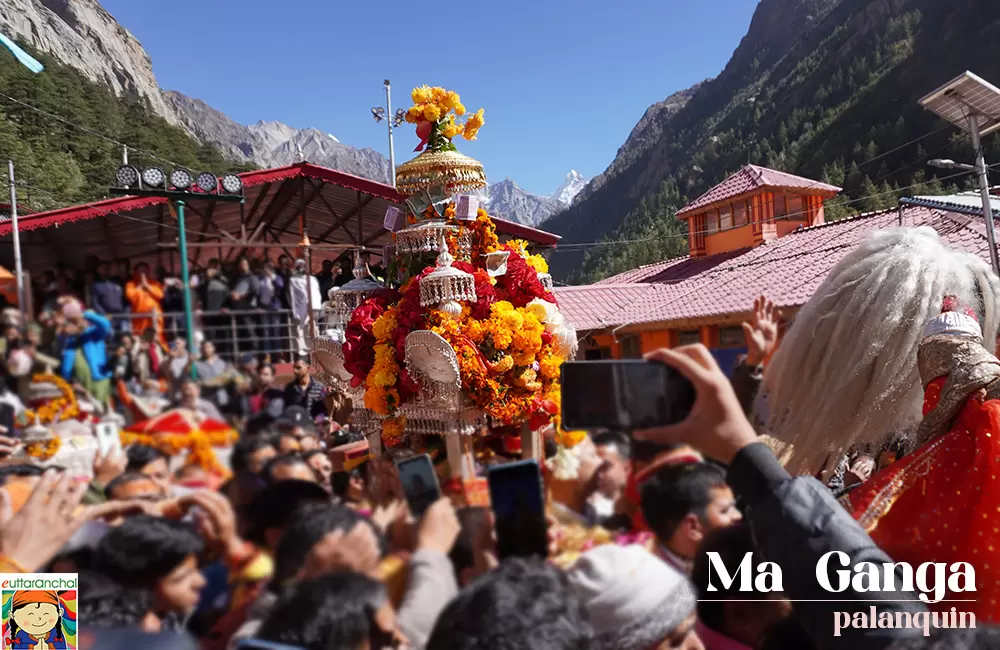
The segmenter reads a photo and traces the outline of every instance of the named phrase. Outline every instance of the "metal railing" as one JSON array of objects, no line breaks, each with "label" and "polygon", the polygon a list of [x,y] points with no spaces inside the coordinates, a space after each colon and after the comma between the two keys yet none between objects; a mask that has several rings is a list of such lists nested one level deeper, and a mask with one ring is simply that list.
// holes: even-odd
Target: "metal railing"
[{"label": "metal railing", "polygon": [[[299,321],[290,310],[259,310],[246,310],[194,311],[194,339],[196,346],[207,340],[213,343],[220,357],[233,362],[248,354],[260,358],[269,357],[272,363],[292,361],[300,354],[308,354],[314,336],[322,334],[332,324],[327,322],[326,311],[314,310],[314,334],[310,334],[308,318],[304,323]],[[121,334],[129,333],[138,338],[144,329],[151,327],[160,339],[168,344],[175,339],[186,340],[184,312],[165,312],[161,313],[128,313],[105,316],[111,321],[114,334],[108,341],[109,353],[113,353]]]}]

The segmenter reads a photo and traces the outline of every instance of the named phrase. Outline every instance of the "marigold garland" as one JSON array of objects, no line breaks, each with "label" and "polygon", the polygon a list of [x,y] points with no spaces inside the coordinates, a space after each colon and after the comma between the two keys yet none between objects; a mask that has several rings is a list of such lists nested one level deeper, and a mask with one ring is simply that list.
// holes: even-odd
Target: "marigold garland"
[{"label": "marigold garland", "polygon": [[58,435],[50,439],[25,443],[24,448],[25,454],[41,461],[45,461],[50,459],[58,453],[62,446],[62,440]]},{"label": "marigold garland", "polygon": [[74,391],[68,382],[55,374],[35,374],[32,378],[32,383],[51,383],[59,390],[60,396],[50,400],[43,405],[34,410],[26,409],[23,415],[28,422],[33,422],[37,419],[40,424],[52,424],[58,421],[72,419],[81,415]]},{"label": "marigold garland", "polygon": [[207,472],[223,477],[229,477],[229,471],[218,461],[213,447],[225,447],[234,444],[239,436],[233,431],[217,431],[209,432],[197,431],[186,434],[168,434],[164,433],[152,434],[123,431],[120,434],[122,445],[126,447],[133,444],[141,444],[155,448],[170,456],[175,456],[185,449],[188,453],[187,463],[196,464]]}]

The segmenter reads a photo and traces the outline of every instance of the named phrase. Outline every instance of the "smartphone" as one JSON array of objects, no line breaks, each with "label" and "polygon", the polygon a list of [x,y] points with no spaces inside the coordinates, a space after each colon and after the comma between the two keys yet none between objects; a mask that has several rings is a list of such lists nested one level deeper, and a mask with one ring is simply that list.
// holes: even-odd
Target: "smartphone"
[{"label": "smartphone", "polygon": [[15,409],[12,404],[5,402],[0,402],[0,427],[4,428],[5,432],[0,431],[4,435],[10,437],[15,436]]},{"label": "smartphone", "polygon": [[430,506],[440,498],[441,494],[436,472],[429,455],[424,454],[400,461],[396,465],[402,487],[412,514],[418,519]]},{"label": "smartphone", "polygon": [[536,460],[530,459],[489,467],[487,479],[495,522],[498,558],[535,556],[544,558],[548,556],[548,543],[542,478],[540,468]]},{"label": "smartphone", "polygon": [[101,421],[95,427],[95,435],[98,441],[98,448],[102,456],[107,457],[109,453],[115,450],[120,451],[122,448],[120,436],[120,427],[118,423],[113,421]]},{"label": "smartphone", "polygon": [[696,392],[691,382],[670,366],[657,362],[641,360],[566,361],[561,368],[562,425],[567,428],[584,430],[603,429],[622,432],[670,425],[683,421],[689,414],[695,402]]}]

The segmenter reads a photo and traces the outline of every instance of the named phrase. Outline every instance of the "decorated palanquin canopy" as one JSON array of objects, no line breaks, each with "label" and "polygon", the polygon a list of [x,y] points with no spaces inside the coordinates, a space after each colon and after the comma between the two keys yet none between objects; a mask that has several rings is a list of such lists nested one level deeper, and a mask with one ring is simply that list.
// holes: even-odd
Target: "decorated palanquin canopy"
[{"label": "decorated palanquin canopy", "polygon": [[186,463],[198,465],[208,472],[221,476],[227,475],[227,471],[216,455],[215,448],[230,447],[238,438],[238,433],[226,423],[203,417],[191,410],[180,408],[170,410],[146,420],[129,425],[121,434],[122,445],[143,444],[156,448],[173,457],[185,450],[188,454]]},{"label": "decorated palanquin canopy", "polygon": [[501,430],[541,430],[555,424],[556,442],[569,448],[582,437],[559,429],[560,366],[576,352],[576,333],[562,317],[552,291],[546,260],[528,251],[528,243],[516,240],[501,245],[478,192],[487,182],[481,164],[459,153],[452,141],[457,135],[472,141],[485,122],[483,109],[468,115],[458,94],[443,88],[415,88],[406,120],[416,126],[421,155],[397,168],[398,189],[408,196],[405,211],[391,206],[385,216],[385,228],[393,232],[393,259],[386,270],[384,283],[372,284],[346,322],[343,344],[330,339],[317,342],[312,357],[320,379],[353,397],[356,423],[369,434],[378,434],[386,449],[402,446],[413,437],[432,435],[467,438]]}]

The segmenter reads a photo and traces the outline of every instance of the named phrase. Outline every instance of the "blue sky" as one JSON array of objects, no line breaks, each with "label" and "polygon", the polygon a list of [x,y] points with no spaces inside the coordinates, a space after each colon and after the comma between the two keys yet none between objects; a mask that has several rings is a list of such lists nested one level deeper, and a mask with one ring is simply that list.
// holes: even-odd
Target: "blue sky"
[{"label": "blue sky", "polygon": [[[511,0],[502,3],[303,0],[141,0],[102,0],[102,4],[139,39],[151,57],[160,86],[202,99],[242,124],[275,119],[299,128],[314,127],[332,133],[346,144],[388,152],[385,126],[374,124],[369,110],[384,100],[383,78],[392,80],[394,108],[409,106],[409,90],[419,84],[442,85],[459,92],[468,109],[486,108],[486,123],[476,142],[455,141],[460,150],[482,161],[491,182],[509,176],[529,191],[549,195],[573,167],[589,178],[604,170],[647,106],[720,71],[746,31],[756,4],[755,0]],[[409,124],[395,134],[397,164],[408,159],[417,140]]]}]

